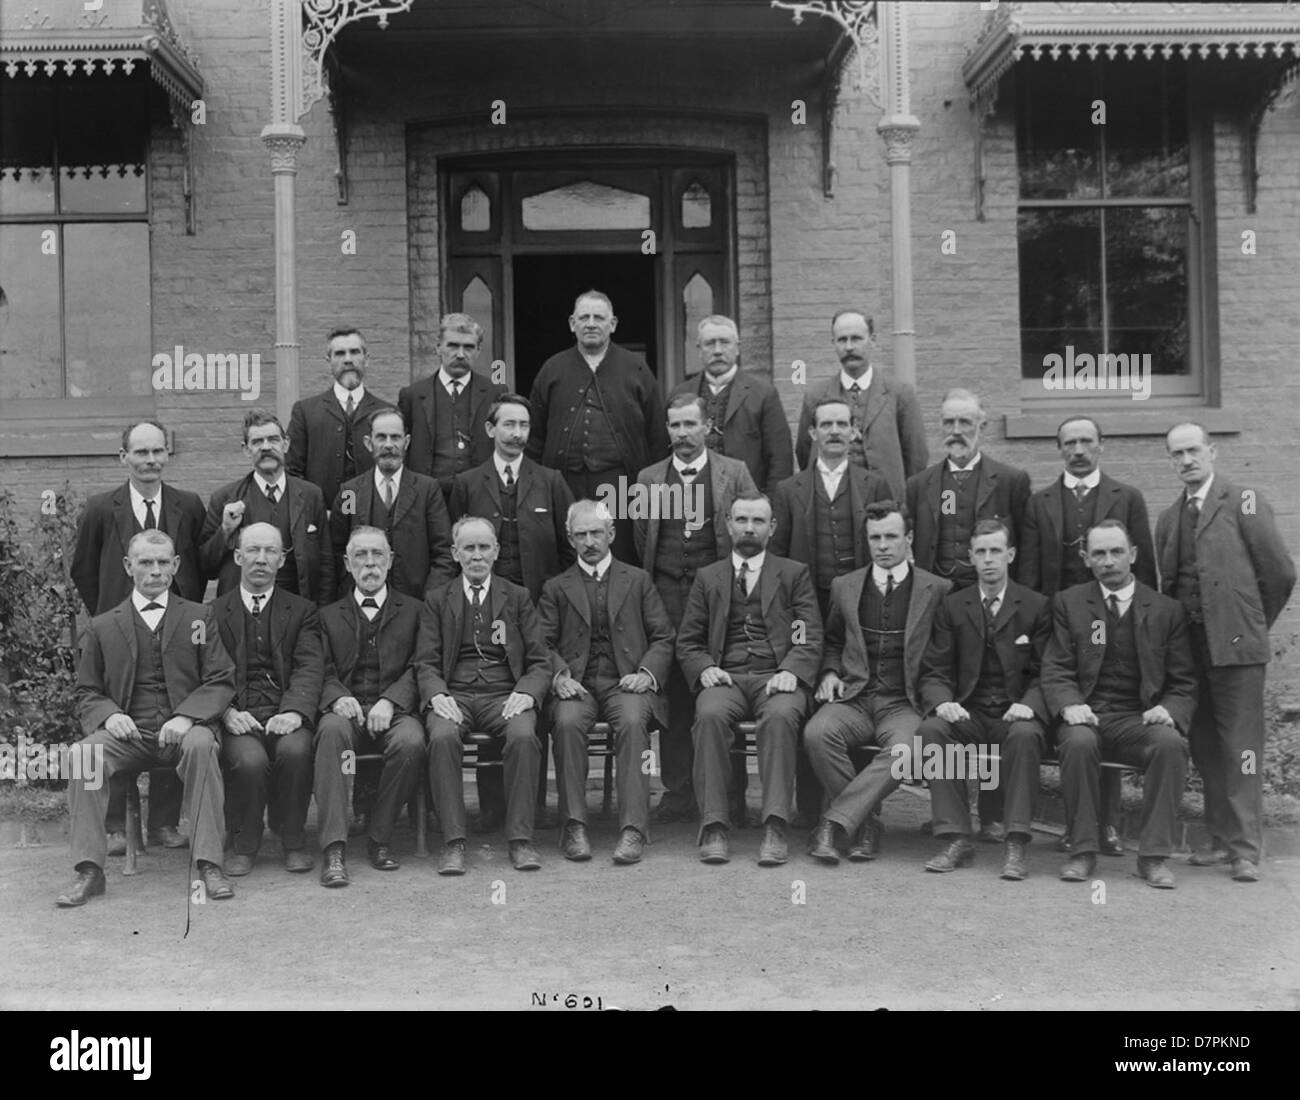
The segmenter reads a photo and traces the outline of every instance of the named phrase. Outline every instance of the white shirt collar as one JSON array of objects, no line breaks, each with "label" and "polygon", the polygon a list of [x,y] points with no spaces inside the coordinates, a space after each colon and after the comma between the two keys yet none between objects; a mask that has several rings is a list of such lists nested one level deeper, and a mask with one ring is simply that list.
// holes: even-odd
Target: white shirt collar
[{"label": "white shirt collar", "polygon": [[1064,487],[1068,490],[1073,491],[1077,485],[1081,483],[1090,491],[1095,490],[1099,485],[1101,474],[1099,466],[1083,478],[1078,478],[1067,471],[1063,472]]},{"label": "white shirt collar", "polygon": [[1135,596],[1136,578],[1131,576],[1127,585],[1117,590],[1111,590],[1106,588],[1098,582],[1104,600],[1113,595],[1117,598],[1122,612],[1127,608]]},{"label": "white shirt collar", "polygon": [[394,500],[400,491],[401,477],[404,466],[400,466],[395,472],[390,475],[383,474],[377,465],[374,468],[374,480],[376,491],[380,493],[382,500],[383,487],[386,477],[393,482]]},{"label": "white shirt collar", "polygon": [[144,608],[150,601],[161,605],[162,611],[158,612],[149,612],[149,614],[162,614],[166,610],[169,600],[169,590],[162,593],[151,600],[138,591],[138,589],[132,588],[132,599],[134,607],[143,617],[144,613]]},{"label": "white shirt collar", "polygon": [[696,471],[696,478],[702,474],[707,464],[709,452],[708,448],[704,448],[696,459],[689,463],[684,462],[674,453],[671,458],[673,467],[681,477],[681,471],[689,467]]},{"label": "white shirt collar", "polygon": [[[742,562],[747,562],[750,576],[755,576],[761,573],[766,555],[765,550],[750,558],[746,559],[733,550],[731,557],[734,571],[738,576]],[[752,581],[750,587],[752,592]]]},{"label": "white shirt collar", "polygon": [[1202,507],[1207,500],[1209,491],[1213,481],[1214,475],[1211,475],[1195,492],[1185,494],[1189,498],[1194,498],[1198,500],[1198,506]]},{"label": "white shirt collar", "polygon": [[333,385],[333,392],[341,408],[345,409],[350,394],[354,401],[354,408],[359,407],[365,395],[364,384],[359,384],[354,390],[348,390],[336,381]]},{"label": "white shirt collar", "polygon": [[363,600],[367,598],[374,599],[380,611],[386,602],[387,592],[386,582],[378,591],[371,596],[367,597],[359,588],[354,587],[353,592],[354,599],[359,609]]},{"label": "white shirt collar", "polygon": [[879,588],[883,589],[887,582],[887,577],[892,575],[896,587],[905,581],[909,573],[909,563],[905,561],[899,563],[891,569],[887,570],[873,563],[872,568],[872,580]]},{"label": "white shirt collar", "polygon": [[835,469],[831,469],[819,455],[816,465],[819,471],[823,477],[838,480],[847,470],[849,463],[846,455]]},{"label": "white shirt collar", "polygon": [[[1005,579],[1000,589],[992,599],[993,604],[999,608],[1005,599],[1007,590],[1007,583]],[[976,590],[982,603],[985,598],[982,589],[976,584]]]},{"label": "white shirt collar", "polygon": [[982,451],[976,453],[973,459],[964,467],[957,467],[950,458],[946,458],[946,465],[949,472],[958,472],[962,470],[973,471],[979,464],[982,457]]},{"label": "white shirt collar", "polygon": [[258,472],[254,470],[254,479],[260,491],[265,495],[269,485],[274,484],[277,489],[277,499],[283,499],[286,487],[286,472],[282,469],[276,482],[269,482]]},{"label": "white shirt collar", "polygon": [[[137,521],[144,525],[146,514],[144,497],[133,484],[128,481],[128,486],[132,509]],[[162,514],[162,497],[163,487],[160,483],[158,493],[153,499],[155,521],[160,521]]]},{"label": "white shirt collar", "polygon": [[457,379],[452,377],[444,368],[440,367],[438,371],[438,378],[447,393],[451,396],[451,387],[454,385],[459,385],[463,387],[469,384],[470,378],[468,374],[464,375]]},{"label": "white shirt collar", "polygon": [[737,362],[723,375],[716,378],[708,374],[707,370],[703,372],[705,377],[706,386],[715,393],[731,383],[737,375],[739,368],[739,363]]},{"label": "white shirt collar", "polygon": [[[466,598],[469,602],[473,603],[473,594],[471,590],[472,586],[468,578],[462,573],[463,590]],[[482,583],[483,596],[485,603],[490,593],[491,583],[494,575],[490,573]]]},{"label": "white shirt collar", "polygon": [[578,558],[578,564],[585,574],[599,581],[605,576],[612,562],[612,552],[607,552],[606,556],[594,567],[590,566],[580,558]]},{"label": "white shirt collar", "polygon": [[505,471],[508,466],[511,470],[513,480],[518,483],[523,455],[507,463],[494,448],[492,458],[500,480],[504,483],[505,479]]},{"label": "white shirt collar", "polygon": [[603,350],[597,355],[592,355],[583,350],[579,346],[579,351],[582,357],[594,373],[603,361],[609,349],[608,343]]},{"label": "white shirt collar", "polygon": [[[240,588],[240,592],[241,598],[245,607],[251,614],[254,610],[252,601],[254,594],[241,583]],[[274,586],[265,592],[257,594],[262,597],[261,607],[260,610],[264,611],[268,608],[274,590]]]},{"label": "white shirt collar", "polygon": [[864,391],[869,388],[873,379],[874,367],[870,364],[859,378],[855,378],[842,368],[840,374],[841,387],[845,392],[849,391],[853,385],[857,385],[860,391]]}]

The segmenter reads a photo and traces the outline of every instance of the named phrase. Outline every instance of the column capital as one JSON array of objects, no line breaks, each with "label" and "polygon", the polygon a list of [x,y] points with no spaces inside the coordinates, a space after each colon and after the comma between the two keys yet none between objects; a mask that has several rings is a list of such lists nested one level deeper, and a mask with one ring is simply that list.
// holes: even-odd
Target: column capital
[{"label": "column capital", "polygon": [[298,152],[305,143],[306,137],[302,128],[295,123],[273,123],[264,127],[261,133],[261,139],[271,153],[272,169],[273,174],[296,174],[297,170],[296,160]]},{"label": "column capital", "polygon": [[881,119],[876,128],[886,145],[886,161],[889,165],[910,163],[913,137],[920,128],[920,121],[913,115],[890,115]]}]

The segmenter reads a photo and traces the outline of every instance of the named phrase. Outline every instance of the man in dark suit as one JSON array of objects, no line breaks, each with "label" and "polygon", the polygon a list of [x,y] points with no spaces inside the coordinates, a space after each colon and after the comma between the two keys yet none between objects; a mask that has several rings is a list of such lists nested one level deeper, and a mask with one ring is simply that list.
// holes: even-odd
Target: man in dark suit
[{"label": "man in dark suit", "polygon": [[[740,460],[710,453],[705,445],[707,426],[699,397],[679,393],[670,400],[666,422],[673,455],[641,470],[637,476],[634,533],[636,548],[663,601],[674,631],[680,626],[687,599],[698,570],[727,557],[732,549],[727,517],[735,497],[758,491],[746,466]],[[690,731],[694,718],[694,698],[678,663],[673,661],[666,686],[668,722],[660,734],[660,770],[665,791],[652,817],[656,825],[694,819],[695,797],[692,789],[693,751]]]},{"label": "man in dark suit", "polygon": [[700,396],[708,426],[706,445],[711,452],[744,461],[757,485],[769,495],[793,472],[793,458],[789,426],[777,392],[768,380],[741,369],[739,364],[740,346],[737,326],[733,320],[721,315],[711,315],[698,322],[697,340],[702,368],[698,374],[679,383],[670,396],[687,393]]},{"label": "man in dark suit", "polygon": [[[668,453],[670,444],[664,429],[664,408],[657,380],[642,357],[610,342],[618,323],[608,297],[593,289],[579,296],[569,321],[576,345],[547,359],[537,375],[530,396],[534,421],[528,456],[563,474],[575,499],[605,499],[612,488],[632,482],[637,472]],[[616,535],[613,552],[619,559],[636,565],[631,519],[616,512]]]},{"label": "man in dark suit", "polygon": [[538,610],[548,646],[555,654],[553,721],[560,809],[564,827],[561,844],[566,858],[577,862],[591,858],[587,832],[586,788],[589,733],[598,719],[608,722],[613,733],[621,836],[613,855],[614,863],[627,864],[640,861],[648,833],[650,771],[643,766],[649,751],[649,725],[652,719],[663,725],[667,710],[662,692],[673,657],[675,633],[650,576],[645,571],[615,560],[610,551],[614,520],[603,502],[579,501],[568,510],[566,527],[579,561],[546,583]]},{"label": "man in dark suit", "polygon": [[[1066,419],[1057,429],[1057,443],[1065,466],[1060,478],[1030,496],[1025,512],[1020,547],[1016,559],[1018,578],[1025,585],[1051,598],[1059,591],[1093,579],[1082,549],[1087,528],[1105,518],[1118,518],[1129,530],[1137,552],[1133,575],[1150,587],[1156,586],[1156,565],[1146,504],[1139,489],[1110,478],[1098,468],[1103,448],[1102,433],[1097,421],[1089,417]],[[1108,770],[1102,776],[1103,827],[1100,845],[1103,854],[1121,856],[1124,850],[1118,826],[1121,792],[1120,775]],[[1062,848],[1068,851],[1068,838],[1063,838]]]},{"label": "man in dark suit", "polygon": [[1175,879],[1166,862],[1173,849],[1177,810],[1186,777],[1187,753],[1184,737],[1195,711],[1197,687],[1185,613],[1179,603],[1145,586],[1131,574],[1136,552],[1121,521],[1105,519],[1088,530],[1085,546],[1095,580],[1060,592],[1052,601],[1052,633],[1044,656],[1041,685],[1050,718],[1060,719],[1057,741],[1067,828],[1072,838],[1071,857],[1060,871],[1062,881],[1087,881],[1093,874],[1098,843],[1097,798],[1102,757],[1143,768],[1143,804],[1137,872],[1150,886],[1171,890]]},{"label": "man in dark suit", "polygon": [[1244,883],[1258,880],[1262,838],[1262,794],[1265,670],[1271,655],[1268,632],[1289,599],[1296,580],[1295,565],[1277,529],[1272,510],[1257,491],[1215,476],[1216,449],[1201,424],[1177,424],[1166,436],[1168,456],[1185,488],[1176,501],[1158,517],[1156,537],[1164,593],[1177,599],[1187,613],[1200,703],[1188,732],[1191,754],[1204,783],[1206,824],[1212,840],[1207,848],[1193,855],[1192,863],[1205,866],[1231,862],[1231,877]]},{"label": "man in dark suit", "polygon": [[288,439],[288,472],[292,477],[304,479],[316,485],[327,503],[333,500],[341,483],[369,470],[373,460],[362,444],[370,414],[387,403],[365,389],[364,378],[367,361],[366,345],[361,333],[353,327],[344,326],[332,330],[327,337],[327,361],[335,380],[332,387],[320,394],[296,401],[291,411]]},{"label": "man in dark suit", "polygon": [[394,871],[400,866],[391,849],[393,826],[400,808],[408,803],[420,779],[425,752],[413,666],[419,629],[421,603],[387,585],[392,553],[382,530],[360,526],[352,531],[346,550],[346,566],[354,581],[352,593],[319,612],[324,646],[325,672],[315,744],[314,787],[323,860],[321,883],[328,888],[346,887],[350,882],[345,853],[348,830],[348,809],[356,755],[382,752],[384,762],[369,823],[368,858],[375,870]]},{"label": "man in dark suit", "polygon": [[814,409],[823,398],[838,397],[850,403],[852,431],[848,448],[849,462],[875,471],[887,480],[893,499],[902,499],[907,478],[925,468],[928,458],[923,415],[913,386],[897,380],[869,361],[874,322],[859,311],[848,310],[837,313],[832,322],[833,343],[841,371],[820,385],[808,387],[795,440],[795,454],[801,468],[808,469],[813,456],[811,430],[814,423]]},{"label": "man in dark suit", "polygon": [[285,473],[285,459],[288,443],[277,417],[255,409],[244,417],[244,446],[254,467],[250,474],[215,491],[210,498],[202,535],[201,560],[205,573],[218,579],[218,596],[237,588],[241,576],[234,558],[235,535],[241,526],[257,522],[271,523],[280,533],[285,555],[274,585],[323,606],[334,599],[334,561],[327,524],[326,507],[319,487]]},{"label": "man in dark suit", "polygon": [[450,494],[454,476],[488,460],[492,444],[481,432],[492,402],[507,392],[504,384],[472,370],[482,345],[483,329],[471,316],[456,312],[440,318],[438,354],[440,367],[431,375],[401,389],[397,401],[411,435],[408,464],[413,471],[437,479],[446,497]]},{"label": "man in dark suit", "polygon": [[[200,539],[203,523],[203,504],[198,494],[164,485],[163,474],[169,455],[165,428],[157,420],[145,419],[129,425],[123,433],[119,460],[128,470],[128,482],[113,491],[89,497],[79,520],[71,571],[72,578],[91,616],[101,614],[120,604],[132,591],[131,576],[122,568],[131,537],[142,530],[157,529],[171,536],[179,563],[170,589],[186,600],[202,602],[206,580],[200,567]],[[188,842],[177,828],[182,788],[172,769],[163,769],[151,776],[150,837],[168,848],[184,848]],[[108,809],[109,855],[122,855],[127,847],[124,829],[126,793],[130,777],[124,774],[113,782]]]},{"label": "man in dark suit", "polygon": [[103,781],[120,771],[128,774],[159,766],[175,767],[184,787],[182,815],[190,824],[193,850],[206,896],[217,901],[234,895],[221,867],[224,807],[215,724],[234,695],[234,665],[222,642],[210,609],[169,592],[178,563],[170,537],[156,529],[135,534],[128,543],[126,568],[134,581],[131,594],[118,606],[92,619],[83,637],[76,692],[84,737],[77,747],[82,764],[103,763],[74,770],[69,782],[71,845],[76,879],[56,901],[59,907],[75,907],[104,892],[107,843],[104,822],[109,792]]},{"label": "man in dark suit", "polygon": [[1000,745],[998,768],[991,775],[979,774],[982,785],[990,782],[1004,793],[1007,824],[1002,878],[1015,881],[1026,877],[1026,847],[1031,840],[1039,785],[1039,765],[1045,745],[1045,708],[1038,682],[1041,660],[1050,630],[1049,599],[1009,579],[1008,568],[1016,554],[1007,526],[1000,520],[979,520],[972,533],[970,554],[979,583],[948,594],[940,605],[922,667],[920,690],[924,720],[919,729],[924,755],[945,761],[939,775],[927,773],[931,794],[933,833],[944,846],[925,866],[928,871],[947,872],[974,861],[965,781],[978,773],[971,755],[954,755],[955,746],[970,746],[972,750]]},{"label": "man in dark suit", "polygon": [[374,469],[342,484],[330,510],[329,522],[339,594],[346,594],[353,585],[342,561],[350,532],[357,526],[372,526],[384,531],[393,553],[392,571],[388,582],[401,593],[422,601],[428,592],[449,580],[456,572],[450,556],[450,521],[441,487],[434,479],[415,472],[404,464],[410,442],[403,414],[393,407],[373,412],[363,444],[376,460]]},{"label": "man in dark suit", "polygon": [[419,698],[423,703],[429,739],[429,776],[445,839],[438,873],[457,876],[465,872],[466,815],[462,774],[463,734],[478,730],[502,741],[506,800],[506,832],[512,866],[520,870],[536,870],[541,863],[532,843],[534,823],[533,806],[542,752],[535,733],[536,713],[550,686],[551,662],[537,614],[526,590],[492,573],[498,547],[492,524],[481,517],[465,516],[453,527],[453,552],[463,574],[431,595],[423,607],[416,664]]},{"label": "man in dark suit", "polygon": [[758,865],[775,867],[788,861],[787,827],[793,801],[798,740],[821,655],[822,624],[807,566],[767,553],[772,521],[771,503],[762,494],[750,493],[734,499],[728,519],[732,550],[727,558],[699,570],[691,590],[677,640],[678,658],[689,686],[697,692],[695,721],[692,730],[695,754],[693,781],[701,809],[700,859],[708,864],[728,862],[728,785],[731,775],[729,753],[738,720],[755,719],[764,831]]},{"label": "man in dark suit", "polygon": [[[835,579],[832,588],[820,680],[814,698],[822,704],[804,729],[805,749],[831,803],[812,836],[811,856],[827,864],[839,863],[838,849],[851,842],[848,857],[855,862],[874,859],[879,849],[879,831],[872,815],[903,780],[895,767],[895,749],[910,752],[921,720],[920,670],[935,615],[949,584],[908,564],[911,534],[903,507],[893,500],[873,503],[866,508],[866,534],[873,565]],[[858,745],[876,745],[881,749],[859,775],[849,754]]]},{"label": "man in dark suit", "polygon": [[286,870],[297,873],[309,871],[314,863],[306,848],[305,823],[313,785],[312,745],[323,680],[323,658],[318,611],[312,602],[273,586],[284,553],[277,528],[259,522],[240,529],[234,554],[241,571],[240,587],[214,600],[213,610],[222,641],[236,666],[235,697],[222,715],[221,757],[226,769],[227,811],[234,835],[234,853],[225,863],[225,871],[234,877],[250,873],[261,842],[269,792],[273,790],[272,821],[282,840]]}]

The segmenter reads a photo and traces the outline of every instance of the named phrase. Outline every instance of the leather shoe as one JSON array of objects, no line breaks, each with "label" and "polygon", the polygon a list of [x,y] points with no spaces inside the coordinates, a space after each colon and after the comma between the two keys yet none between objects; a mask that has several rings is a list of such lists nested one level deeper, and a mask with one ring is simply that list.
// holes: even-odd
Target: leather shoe
[{"label": "leather shoe", "polygon": [[563,853],[565,859],[576,862],[591,860],[592,852],[585,825],[580,822],[571,820],[565,827],[561,845]]},{"label": "leather shoe", "polygon": [[827,865],[838,865],[840,858],[835,843],[836,824],[824,819],[818,823],[811,839],[810,853],[811,857]]},{"label": "leather shoe", "polygon": [[1175,889],[1175,881],[1174,876],[1164,857],[1139,857],[1137,864],[1138,875],[1145,880],[1147,884],[1153,887],[1163,889]]},{"label": "leather shoe", "polygon": [[1092,852],[1073,856],[1062,867],[1059,876],[1062,881],[1075,882],[1087,881],[1093,874],[1095,869],[1096,857]]},{"label": "leather shoe", "polygon": [[613,855],[613,861],[617,864],[631,864],[639,862],[642,858],[645,844],[645,839],[642,833],[634,827],[629,826],[623,829]]},{"label": "leather shoe", "polygon": [[323,867],[320,877],[321,885],[328,888],[347,887],[350,881],[346,865],[345,847],[343,842],[336,842],[327,846],[323,854]]},{"label": "leather shoe", "polygon": [[284,863],[286,871],[293,873],[302,873],[310,871],[314,865],[314,859],[305,848],[285,850]]},{"label": "leather shoe", "polygon": [[176,827],[168,825],[155,830],[149,830],[149,841],[150,845],[160,846],[167,849],[181,849],[188,848],[190,843],[189,838],[182,834]]},{"label": "leather shoe", "polygon": [[713,864],[721,864],[729,862],[727,830],[723,826],[716,824],[709,826],[705,831],[699,847],[699,858],[701,862]]},{"label": "leather shoe", "polygon": [[456,839],[445,843],[442,850],[438,874],[446,876],[458,876],[466,873],[466,845],[464,839]]},{"label": "leather shoe", "polygon": [[1190,864],[1196,866],[1212,866],[1231,863],[1231,854],[1221,842],[1216,839],[1209,845],[1195,852],[1189,859]]},{"label": "leather shoe", "polygon": [[522,871],[535,870],[540,869],[541,863],[539,856],[529,840],[516,840],[510,842],[509,847],[510,860],[515,869]]},{"label": "leather shoe", "polygon": [[1005,829],[1001,822],[990,822],[986,825],[982,823],[976,838],[980,843],[993,844],[1002,844],[1005,840]]},{"label": "leather shoe", "polygon": [[367,847],[369,860],[373,868],[380,871],[393,871],[399,868],[400,864],[390,853],[389,845],[381,844],[371,840]]},{"label": "leather shoe", "polygon": [[1000,877],[1005,880],[1014,881],[1019,881],[1027,878],[1026,845],[1024,840],[1016,838],[1007,838],[1004,847],[1004,862]]},{"label": "leather shoe", "polygon": [[788,861],[788,847],[785,822],[773,816],[767,820],[757,865],[766,867],[782,865]]},{"label": "leather shoe", "polygon": [[877,820],[872,815],[859,831],[857,837],[847,853],[847,858],[852,862],[865,862],[874,860],[879,853],[880,847],[881,829]]},{"label": "leather shoe", "polygon": [[1237,858],[1232,861],[1231,868],[1231,876],[1233,880],[1240,882],[1258,882],[1260,875],[1258,865],[1254,862],[1245,858]]},{"label": "leather shoe", "polygon": [[227,879],[221,866],[207,861],[199,861],[197,866],[208,900],[224,900],[232,898],[234,894],[233,888]]},{"label": "leather shoe", "polygon": [[92,897],[102,895],[106,892],[106,881],[102,868],[92,863],[87,862],[78,865],[74,881],[68,890],[58,896],[55,903],[59,907],[78,907],[83,905]]},{"label": "leather shoe", "polygon": [[241,877],[250,873],[254,863],[254,856],[240,853],[235,853],[224,862],[225,874],[236,877]]},{"label": "leather shoe", "polygon": [[126,855],[126,836],[124,831],[116,831],[108,833],[107,838],[107,855],[111,857],[119,857]]},{"label": "leather shoe", "polygon": [[1108,856],[1122,856],[1124,852],[1124,845],[1117,828],[1111,825],[1106,825],[1103,830],[1099,843],[1099,848],[1101,853]]},{"label": "leather shoe", "polygon": [[945,873],[974,864],[975,848],[966,836],[959,836],[949,842],[924,865],[927,872]]},{"label": "leather shoe", "polygon": [[650,819],[652,824],[669,824],[693,821],[696,815],[693,806],[684,803],[680,800],[665,794],[652,812]]}]

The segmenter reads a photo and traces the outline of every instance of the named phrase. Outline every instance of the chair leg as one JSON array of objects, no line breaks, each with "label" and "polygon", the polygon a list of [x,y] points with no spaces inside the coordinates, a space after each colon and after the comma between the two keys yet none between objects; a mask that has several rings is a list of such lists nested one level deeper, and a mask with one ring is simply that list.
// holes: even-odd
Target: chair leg
[{"label": "chair leg", "polygon": [[416,855],[423,858],[428,856],[427,835],[426,797],[424,779],[422,776],[417,788],[416,802],[417,812],[416,835]]},{"label": "chair leg", "polygon": [[604,766],[602,812],[603,818],[609,818],[611,811],[613,774],[614,760],[612,754],[607,753],[604,759]]},{"label": "chair leg", "polygon": [[133,777],[126,794],[125,821],[126,849],[123,876],[133,876],[138,874],[137,860],[141,845],[141,809],[139,792]]}]

